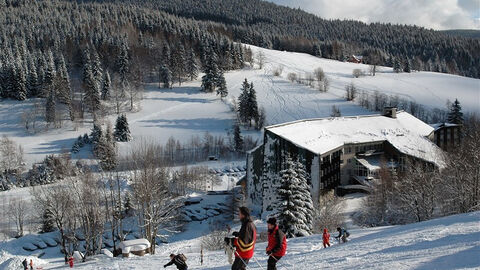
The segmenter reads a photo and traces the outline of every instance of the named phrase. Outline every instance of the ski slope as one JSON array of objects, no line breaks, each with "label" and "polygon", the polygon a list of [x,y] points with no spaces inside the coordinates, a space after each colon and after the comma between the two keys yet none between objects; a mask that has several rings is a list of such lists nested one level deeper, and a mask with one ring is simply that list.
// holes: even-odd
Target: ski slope
[{"label": "ski slope", "polygon": [[[200,79],[177,86],[172,89],[159,89],[156,83],[145,85],[145,90],[137,112],[128,112],[127,115],[134,140],[128,143],[119,143],[120,153],[125,153],[142,140],[152,140],[164,144],[171,135],[182,142],[188,142],[193,135],[203,136],[205,132],[221,136],[227,136],[227,131],[231,129],[235,116],[232,110],[233,101],[239,97],[242,82],[246,78],[253,83],[256,90],[258,104],[266,110],[266,121],[269,125],[307,118],[330,117],[333,105],[339,108],[342,116],[372,114],[351,102],[345,101],[345,85],[354,82],[358,89],[372,92],[377,90],[383,93],[396,95],[413,100],[428,107],[444,108],[447,100],[459,99],[465,111],[473,111],[480,112],[480,80],[452,75],[428,72],[421,72],[394,74],[390,68],[382,67],[375,77],[367,76],[353,79],[352,72],[356,67],[367,71],[368,65],[341,62],[315,57],[305,54],[271,50],[251,46],[254,55],[261,51],[265,56],[265,64],[263,69],[247,67],[242,70],[225,73],[229,94],[223,101],[213,93],[203,93],[199,91],[201,83]],[[21,102],[9,100],[0,101],[0,135],[6,135],[23,146],[27,167],[33,163],[41,161],[47,154],[54,154],[70,150],[77,136],[90,132],[92,125],[91,119],[76,125],[66,122],[58,129],[42,129],[34,135],[26,132],[21,120],[23,112],[33,107],[35,102],[44,102],[39,99]],[[313,88],[296,83],[292,83],[286,79],[288,73],[292,72],[302,74],[313,72],[316,67],[322,67],[330,81],[330,90],[325,94]],[[81,151],[80,155],[74,155],[73,159],[93,157],[88,151]],[[272,75],[274,69],[283,66],[283,73],[278,77]],[[261,134],[256,131],[250,130],[243,133],[256,137]],[[107,118],[113,125],[117,116],[111,116]]]},{"label": "ski slope", "polygon": [[[424,222],[400,226],[382,227],[363,229],[352,229],[349,243],[339,244],[334,243],[332,247],[323,250],[321,242],[321,234],[303,238],[289,239],[287,255],[280,261],[279,269],[415,269],[419,270],[434,269],[480,269],[480,212],[471,213],[446,217]],[[205,269],[226,270],[230,268],[223,251],[206,252],[204,256],[204,264],[200,265],[199,249],[200,243],[199,238],[180,241],[158,247],[157,254],[152,256],[123,258],[110,258],[100,255],[85,263],[75,264],[76,269],[159,269],[168,262],[168,254],[184,252],[188,258],[189,269]],[[252,259],[247,269],[266,269],[266,256],[264,252],[267,243],[257,243],[255,253],[255,257],[261,267]],[[45,259],[38,260],[38,264],[45,269],[56,269],[64,267],[62,260],[47,255]],[[0,269],[17,269],[18,265],[5,264],[8,260],[0,261]],[[0,250],[14,249],[13,242],[0,243]],[[257,222],[258,231],[266,230],[265,225]],[[27,256],[26,252],[19,251],[22,255]]]}]

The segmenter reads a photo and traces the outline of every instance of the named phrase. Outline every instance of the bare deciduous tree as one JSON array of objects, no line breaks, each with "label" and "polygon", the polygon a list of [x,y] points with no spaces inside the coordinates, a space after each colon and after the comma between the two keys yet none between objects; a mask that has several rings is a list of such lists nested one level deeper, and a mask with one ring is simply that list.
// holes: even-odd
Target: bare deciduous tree
[{"label": "bare deciduous tree", "polygon": [[10,199],[7,213],[11,220],[13,220],[16,226],[17,233],[16,234],[17,237],[20,237],[24,235],[24,230],[25,220],[27,216],[27,211],[28,209],[26,201],[20,198],[12,198],[14,199]]}]

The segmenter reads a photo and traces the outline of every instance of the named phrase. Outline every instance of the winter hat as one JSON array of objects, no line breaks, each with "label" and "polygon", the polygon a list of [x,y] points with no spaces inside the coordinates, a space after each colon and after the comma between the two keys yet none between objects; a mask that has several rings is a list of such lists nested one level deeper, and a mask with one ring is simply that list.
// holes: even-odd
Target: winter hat
[{"label": "winter hat", "polygon": [[275,217],[272,217],[268,219],[267,222],[268,224],[275,225],[277,224],[277,221]]},{"label": "winter hat", "polygon": [[247,207],[243,206],[239,208],[240,213],[246,217],[249,217],[250,215],[250,211]]}]

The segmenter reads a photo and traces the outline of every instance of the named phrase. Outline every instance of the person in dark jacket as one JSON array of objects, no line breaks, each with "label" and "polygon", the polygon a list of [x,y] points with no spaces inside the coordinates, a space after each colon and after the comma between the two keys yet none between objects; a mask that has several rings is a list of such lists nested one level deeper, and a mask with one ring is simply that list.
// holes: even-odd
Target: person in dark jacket
[{"label": "person in dark jacket", "polygon": [[342,243],[346,243],[348,241],[347,236],[348,238],[350,234],[349,233],[346,229],[338,227],[337,226],[338,235],[334,238],[341,240]]},{"label": "person in dark jacket", "polygon": [[267,270],[277,270],[276,264],[286,253],[287,246],[287,242],[285,234],[278,227],[276,218],[273,217],[268,219],[267,223],[268,231],[268,245],[266,249],[266,254],[269,255]]},{"label": "person in dark jacket", "polygon": [[188,267],[185,261],[180,255],[170,254],[170,259],[172,260],[168,263],[164,265],[164,269],[165,268],[169,266],[174,264],[177,268],[179,270],[187,270],[188,268]]},{"label": "person in dark jacket", "polygon": [[234,232],[233,234],[235,238],[233,243],[236,249],[235,252],[235,259],[231,269],[234,270],[245,270],[249,261],[253,256],[255,247],[256,237],[256,228],[250,215],[250,210],[246,207],[239,207],[239,218],[242,224],[239,232]]},{"label": "person in dark jacket", "polygon": [[24,270],[28,270],[28,262],[26,258],[25,259],[22,263],[22,264],[24,268]]}]

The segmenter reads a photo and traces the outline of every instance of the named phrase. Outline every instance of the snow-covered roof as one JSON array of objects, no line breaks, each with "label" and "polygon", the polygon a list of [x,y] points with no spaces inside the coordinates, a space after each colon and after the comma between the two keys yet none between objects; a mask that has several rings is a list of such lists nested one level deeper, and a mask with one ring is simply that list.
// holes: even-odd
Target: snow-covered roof
[{"label": "snow-covered roof", "polygon": [[146,239],[135,239],[133,240],[128,240],[120,242],[119,246],[122,250],[127,249],[130,251],[139,251],[144,250],[148,248],[150,248],[150,242]]},{"label": "snow-covered roof", "polygon": [[441,128],[446,127],[453,127],[462,126],[457,124],[451,123],[436,123],[434,124],[430,124],[434,129],[436,131]]},{"label": "snow-covered roof", "polygon": [[359,158],[361,157],[356,158],[356,160],[366,168],[371,171],[381,170],[381,164],[380,155],[373,155],[375,156],[370,156]]},{"label": "snow-covered roof", "polygon": [[408,113],[403,111],[399,111],[396,118],[387,117],[382,115],[377,115],[313,119],[302,120],[266,127],[267,130],[287,140],[300,147],[319,155],[327,153],[346,144],[352,144],[365,143],[379,141],[387,141],[400,152],[431,162],[433,162],[442,167],[443,165],[441,148],[439,148],[427,138],[434,130],[434,128]]}]

